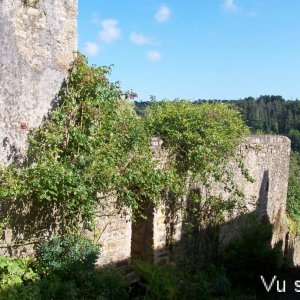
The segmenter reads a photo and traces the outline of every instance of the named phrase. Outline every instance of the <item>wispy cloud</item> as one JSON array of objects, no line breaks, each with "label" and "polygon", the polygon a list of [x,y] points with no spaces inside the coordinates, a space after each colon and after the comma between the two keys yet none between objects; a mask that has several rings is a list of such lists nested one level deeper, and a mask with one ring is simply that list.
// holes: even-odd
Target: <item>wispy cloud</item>
[{"label": "wispy cloud", "polygon": [[102,51],[102,47],[97,44],[93,42],[86,42],[84,46],[83,51],[84,53],[90,56],[96,56]]},{"label": "wispy cloud", "polygon": [[149,45],[154,43],[153,39],[145,36],[143,34],[139,34],[135,32],[132,32],[129,37],[131,42],[137,45]]},{"label": "wispy cloud", "polygon": [[236,5],[235,0],[224,0],[222,6],[225,11],[228,12],[233,13],[231,12],[236,12],[238,10],[238,6]]},{"label": "wispy cloud", "polygon": [[167,6],[165,5],[161,5],[158,9],[155,14],[155,19],[159,22],[165,22],[169,20],[171,15],[171,9]]},{"label": "wispy cloud", "polygon": [[249,11],[251,12],[248,12],[248,16],[253,17],[257,17],[257,12],[253,11]]},{"label": "wispy cloud", "polygon": [[92,24],[93,23],[96,24],[101,25],[101,22],[100,17],[98,12],[93,12],[90,20]]},{"label": "wispy cloud", "polygon": [[101,31],[100,31],[98,36],[99,40],[105,43],[112,43],[119,39],[121,36],[121,31],[118,26],[118,20],[112,19],[101,20]]},{"label": "wispy cloud", "polygon": [[160,61],[162,58],[162,54],[160,52],[156,51],[148,51],[147,54],[147,59],[151,61]]}]

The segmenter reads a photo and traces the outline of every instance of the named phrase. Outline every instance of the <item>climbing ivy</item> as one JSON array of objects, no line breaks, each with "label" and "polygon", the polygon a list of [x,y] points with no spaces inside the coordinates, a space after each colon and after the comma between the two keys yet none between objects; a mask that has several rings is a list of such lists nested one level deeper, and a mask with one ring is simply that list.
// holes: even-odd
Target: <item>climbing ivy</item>
[{"label": "climbing ivy", "polygon": [[[129,100],[137,95],[132,92],[122,93],[118,83],[110,83],[107,78],[111,71],[110,67],[89,66],[85,57],[79,54],[70,71],[69,76],[61,90],[53,109],[40,127],[32,130],[30,135],[27,160],[23,165],[12,165],[0,171],[0,199],[12,202],[21,201],[43,207],[50,206],[57,215],[61,234],[77,231],[82,226],[90,229],[99,206],[106,207],[113,198],[114,205],[120,209],[126,207],[130,208],[134,217],[141,215],[143,206],[157,203],[163,196],[168,199],[174,213],[180,208],[182,196],[187,193],[190,181],[198,181],[205,185],[206,193],[193,198],[197,208],[195,215],[205,206],[212,212],[206,216],[214,217],[215,222],[220,222],[226,211],[231,211],[236,207],[238,200],[243,196],[236,186],[226,165],[229,159],[237,160],[234,154],[237,143],[248,131],[237,111],[224,104],[204,104],[197,106],[185,101],[164,101],[160,103],[154,102],[148,110],[145,119],[138,118]],[[165,165],[159,166],[157,161],[152,158],[150,139],[154,135],[161,136],[168,151],[169,159]],[[214,181],[220,182],[231,195],[230,199],[224,199],[219,195],[210,195],[209,189]]]},{"label": "climbing ivy", "polygon": [[131,208],[134,214],[138,212],[142,202],[147,198],[156,201],[160,195],[163,187],[164,177],[151,159],[151,152],[149,144],[149,135],[127,99],[131,94],[126,95],[121,92],[118,83],[110,83],[106,77],[110,72],[110,67],[89,67],[87,61],[83,56],[79,55],[72,67],[68,79],[59,94],[58,102],[48,117],[39,128],[33,130],[29,140],[28,161],[24,166],[11,166],[1,172],[1,178],[0,199],[8,198],[12,201],[16,201],[21,198],[37,204],[50,203],[59,216],[61,228],[63,232],[75,230],[79,223],[83,223],[85,227],[89,227],[93,220],[98,206],[106,206],[110,196],[117,200],[116,204],[119,208],[126,206]]},{"label": "climbing ivy", "polygon": [[[187,101],[177,100],[173,101],[154,102],[146,111],[145,121],[152,134],[160,136],[163,140],[169,154],[169,160],[173,160],[172,169],[177,178],[177,182],[181,183],[181,190],[187,197],[187,201],[178,201],[183,197],[173,190],[172,197],[169,197],[167,206],[174,215],[182,205],[186,214],[187,226],[193,228],[196,233],[207,227],[215,228],[214,236],[218,234],[218,225],[224,221],[225,217],[238,209],[243,210],[245,197],[234,179],[234,172],[239,170],[247,179],[252,180],[243,165],[242,160],[237,150],[237,144],[250,132],[242,120],[239,112],[228,105],[215,103],[206,103],[199,105],[195,105]],[[234,166],[238,166],[238,170],[230,167],[230,162],[234,162]],[[211,239],[219,240],[216,236]]]}]

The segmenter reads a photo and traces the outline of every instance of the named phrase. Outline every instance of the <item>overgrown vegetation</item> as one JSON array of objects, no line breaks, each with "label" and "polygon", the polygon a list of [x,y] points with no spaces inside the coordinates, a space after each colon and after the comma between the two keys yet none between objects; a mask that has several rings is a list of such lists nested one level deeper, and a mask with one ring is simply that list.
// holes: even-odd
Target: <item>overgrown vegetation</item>
[{"label": "overgrown vegetation", "polygon": [[[282,134],[288,136],[292,142],[292,147],[294,151],[300,151],[300,100],[284,100],[281,96],[269,95],[265,95],[257,98],[249,97],[238,100],[199,100],[194,102],[195,104],[210,103],[222,103],[234,105],[241,113],[245,122],[252,132],[258,132],[278,134]],[[136,102],[136,109],[139,114],[144,114],[145,109],[151,103],[146,101],[147,102]]]},{"label": "overgrown vegetation", "polygon": [[[106,205],[107,197],[114,196],[117,207],[130,207],[134,216],[140,214],[140,208],[145,203],[157,203],[164,192],[168,191],[177,197],[185,193],[187,178],[199,180],[208,187],[210,178],[226,185],[232,192],[232,201],[223,202],[220,195],[211,196],[207,193],[206,198],[214,202],[215,210],[222,214],[234,208],[241,195],[225,167],[225,161],[233,155],[237,141],[248,132],[237,111],[226,105],[220,104],[194,106],[184,101],[165,101],[161,104],[153,103],[147,112],[145,121],[137,117],[132,106],[128,101],[130,94],[123,94],[118,85],[108,82],[106,76],[111,70],[106,67],[89,67],[85,58],[79,55],[72,68],[68,79],[59,95],[59,102],[42,125],[33,131],[29,142],[28,159],[23,166],[12,165],[6,169],[1,170],[0,198],[12,202],[22,199],[26,202],[37,204],[50,203],[52,208],[57,214],[58,234],[72,233],[85,228],[91,228],[97,207]],[[152,157],[150,146],[150,138],[153,134],[161,136],[170,152],[170,156],[175,158],[167,166],[160,168]]]},{"label": "overgrown vegetation", "polygon": [[[167,300],[180,299],[184,300],[197,299],[201,300],[220,299],[256,299],[259,283],[258,278],[262,271],[261,266],[264,265],[263,275],[278,274],[278,268],[282,265],[280,248],[270,248],[270,244],[272,233],[271,225],[265,224],[257,225],[249,226],[240,237],[231,242],[217,261],[213,263],[199,259],[186,258],[185,262],[180,264],[154,265],[148,262],[138,261],[133,261],[133,267],[140,280],[131,286],[116,272],[106,269],[93,269],[98,250],[87,240],[83,238],[55,238],[41,245],[40,251],[36,261],[25,259],[12,259],[0,256],[0,299],[26,299],[30,300],[45,299],[86,299],[90,300],[97,299],[120,300],[118,299],[155,300],[162,299]],[[252,249],[255,242],[256,248]]]},{"label": "overgrown vegetation", "polygon": [[128,299],[130,289],[128,284],[123,277],[111,270],[94,270],[95,262],[99,251],[90,241],[85,238],[79,237],[70,237],[66,238],[58,237],[42,244],[36,261],[28,259],[12,259],[4,257],[0,257],[0,299],[9,299],[13,300],[22,299],[34,300],[43,299],[77,299],[110,299],[115,300],[124,299]]},{"label": "overgrown vegetation", "polygon": [[292,152],[291,156],[290,165],[289,181],[288,192],[287,211],[289,219],[289,226],[292,232],[300,237],[300,152]]},{"label": "overgrown vegetation", "polygon": [[37,204],[50,203],[53,211],[57,213],[60,234],[70,233],[78,231],[81,224],[85,228],[90,228],[93,223],[97,206],[105,206],[108,196],[114,196],[117,201],[116,205],[120,207],[126,206],[131,208],[133,214],[138,213],[141,204],[145,199],[149,199],[153,202],[157,201],[165,184],[165,175],[156,167],[155,162],[151,160],[151,152],[149,144],[149,134],[129,103],[117,84],[109,83],[105,76],[111,71],[106,67],[89,67],[85,58],[79,55],[70,72],[70,76],[59,94],[59,102],[42,125],[33,131],[29,141],[28,160],[22,167],[13,165],[1,171],[1,182],[0,195],[1,199],[8,199],[12,202],[20,199]]},{"label": "overgrown vegetation", "polygon": [[[21,165],[12,165],[0,171],[0,199],[13,208],[18,204],[23,212],[34,207],[39,207],[39,213],[56,215],[51,228],[52,237],[46,242],[41,234],[37,262],[26,265],[10,283],[3,286],[3,296],[12,297],[15,288],[30,295],[28,299],[126,299],[129,295],[128,284],[113,275],[94,270],[94,263],[99,251],[92,242],[80,236],[84,229],[92,229],[98,208],[110,205],[113,198],[114,206],[120,209],[130,208],[133,218],[141,215],[143,206],[151,204],[156,205],[164,198],[172,213],[176,213],[182,207],[182,195],[190,193],[188,210],[193,226],[199,230],[205,227],[211,227],[217,230],[225,216],[242,207],[244,196],[234,181],[230,169],[226,167],[228,161],[236,161],[244,175],[250,179],[235,151],[236,144],[249,132],[239,113],[228,104],[204,104],[197,106],[185,101],[173,101],[153,102],[142,119],[137,116],[129,100],[134,97],[135,93],[123,93],[118,84],[106,80],[111,68],[89,66],[85,58],[79,54],[71,69],[70,74],[59,94],[58,102],[40,127],[31,131],[27,160]],[[165,166],[153,159],[149,139],[154,135],[159,136],[165,141],[163,145],[169,158]],[[203,299],[209,299],[213,288],[209,278],[202,281],[206,273],[193,273],[199,277],[195,288],[190,292],[203,293]],[[169,299],[175,299],[184,290],[167,287],[179,282],[171,278],[165,287]],[[145,294],[148,299],[154,298],[161,286],[154,282],[147,282]],[[225,200],[221,193],[212,192],[212,183],[218,183],[229,193]],[[192,180],[203,187],[203,192],[190,192]],[[8,214],[3,226],[12,227],[17,221]],[[7,266],[11,263],[23,266],[22,260],[6,260]],[[6,283],[12,272],[8,270],[2,280]],[[28,273],[32,277],[28,282],[23,275]],[[189,290],[185,289],[186,297],[192,297]],[[167,268],[162,274],[169,274]]]}]

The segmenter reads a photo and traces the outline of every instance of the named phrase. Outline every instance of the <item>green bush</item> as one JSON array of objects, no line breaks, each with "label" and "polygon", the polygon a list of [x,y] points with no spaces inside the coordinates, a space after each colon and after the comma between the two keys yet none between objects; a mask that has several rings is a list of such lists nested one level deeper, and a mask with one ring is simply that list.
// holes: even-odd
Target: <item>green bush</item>
[{"label": "green bush", "polygon": [[233,155],[238,141],[246,135],[249,131],[242,119],[239,112],[228,105],[220,103],[207,103],[199,105],[195,105],[188,101],[180,100],[168,101],[167,100],[160,102],[153,102],[151,106],[146,109],[145,120],[147,126],[153,135],[162,136],[166,146],[175,154],[177,167],[180,171],[185,172],[189,171],[192,175],[198,175],[204,181],[208,173],[214,172],[224,160]]},{"label": "green bush", "polygon": [[94,270],[95,263],[99,252],[99,248],[93,242],[86,238],[76,235],[61,237],[56,237],[39,245],[38,255],[37,257],[40,264],[50,272],[55,273],[62,277],[67,277],[79,276],[82,272]]},{"label": "green bush", "polygon": [[165,266],[160,266],[145,262],[141,261],[134,261],[134,269],[141,278],[141,285],[145,290],[145,294],[144,299],[146,300],[155,299],[160,300],[167,299],[165,300],[177,299],[179,295],[179,278],[177,278],[177,273],[174,267],[169,265]]},{"label": "green bush", "polygon": [[164,265],[160,266],[145,262],[139,261],[135,261],[134,268],[137,273],[140,277],[140,284],[144,293],[143,298],[148,300],[155,299],[186,299],[188,300],[193,299],[206,300],[211,299],[216,296],[226,296],[230,290],[230,284],[223,268],[210,264],[204,266],[204,265],[194,260],[192,268],[188,264],[180,266]]},{"label": "green bush", "polygon": [[116,272],[112,270],[96,270],[91,276],[87,278],[82,286],[83,292],[81,297],[84,299],[88,299],[111,300],[120,300],[120,299],[124,300],[129,299],[129,294],[130,290],[129,283],[121,275]]},{"label": "green bush", "polygon": [[13,300],[20,299],[29,300],[34,299],[38,299],[40,290],[37,283],[40,279],[40,276],[33,270],[32,265],[32,261],[29,259],[12,259],[4,256],[0,256],[0,299]]},{"label": "green bush", "polygon": [[42,299],[108,299],[110,300],[127,299],[129,292],[129,285],[119,274],[110,270],[99,270],[95,269],[95,264],[99,251],[98,247],[94,245],[91,241],[86,238],[75,235],[64,237],[56,237],[49,241],[42,243],[39,248],[38,255],[39,264],[47,271],[40,283]]},{"label": "green bush", "polygon": [[255,289],[260,275],[264,275],[272,274],[281,267],[283,262],[280,247],[271,247],[272,231],[272,225],[266,222],[261,223],[257,220],[253,220],[253,224],[243,231],[241,235],[228,244],[224,251],[223,258],[223,262],[230,279],[234,286],[238,286],[246,290]]}]

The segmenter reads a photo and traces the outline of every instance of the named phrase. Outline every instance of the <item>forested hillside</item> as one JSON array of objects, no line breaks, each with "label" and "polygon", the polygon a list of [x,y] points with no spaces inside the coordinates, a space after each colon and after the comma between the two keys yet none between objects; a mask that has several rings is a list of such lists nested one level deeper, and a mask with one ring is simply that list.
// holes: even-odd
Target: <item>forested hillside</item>
[{"label": "forested hillside", "polygon": [[[232,101],[222,101],[225,102],[229,102],[236,106],[241,112],[247,124],[254,132],[258,131],[262,131],[265,133],[269,133],[282,134],[288,136],[292,141],[292,148],[296,151],[300,151],[300,101],[298,100],[293,101],[289,100],[287,101],[280,96],[261,96],[257,99],[249,97],[242,100]],[[199,100],[200,103],[206,100]]]}]

